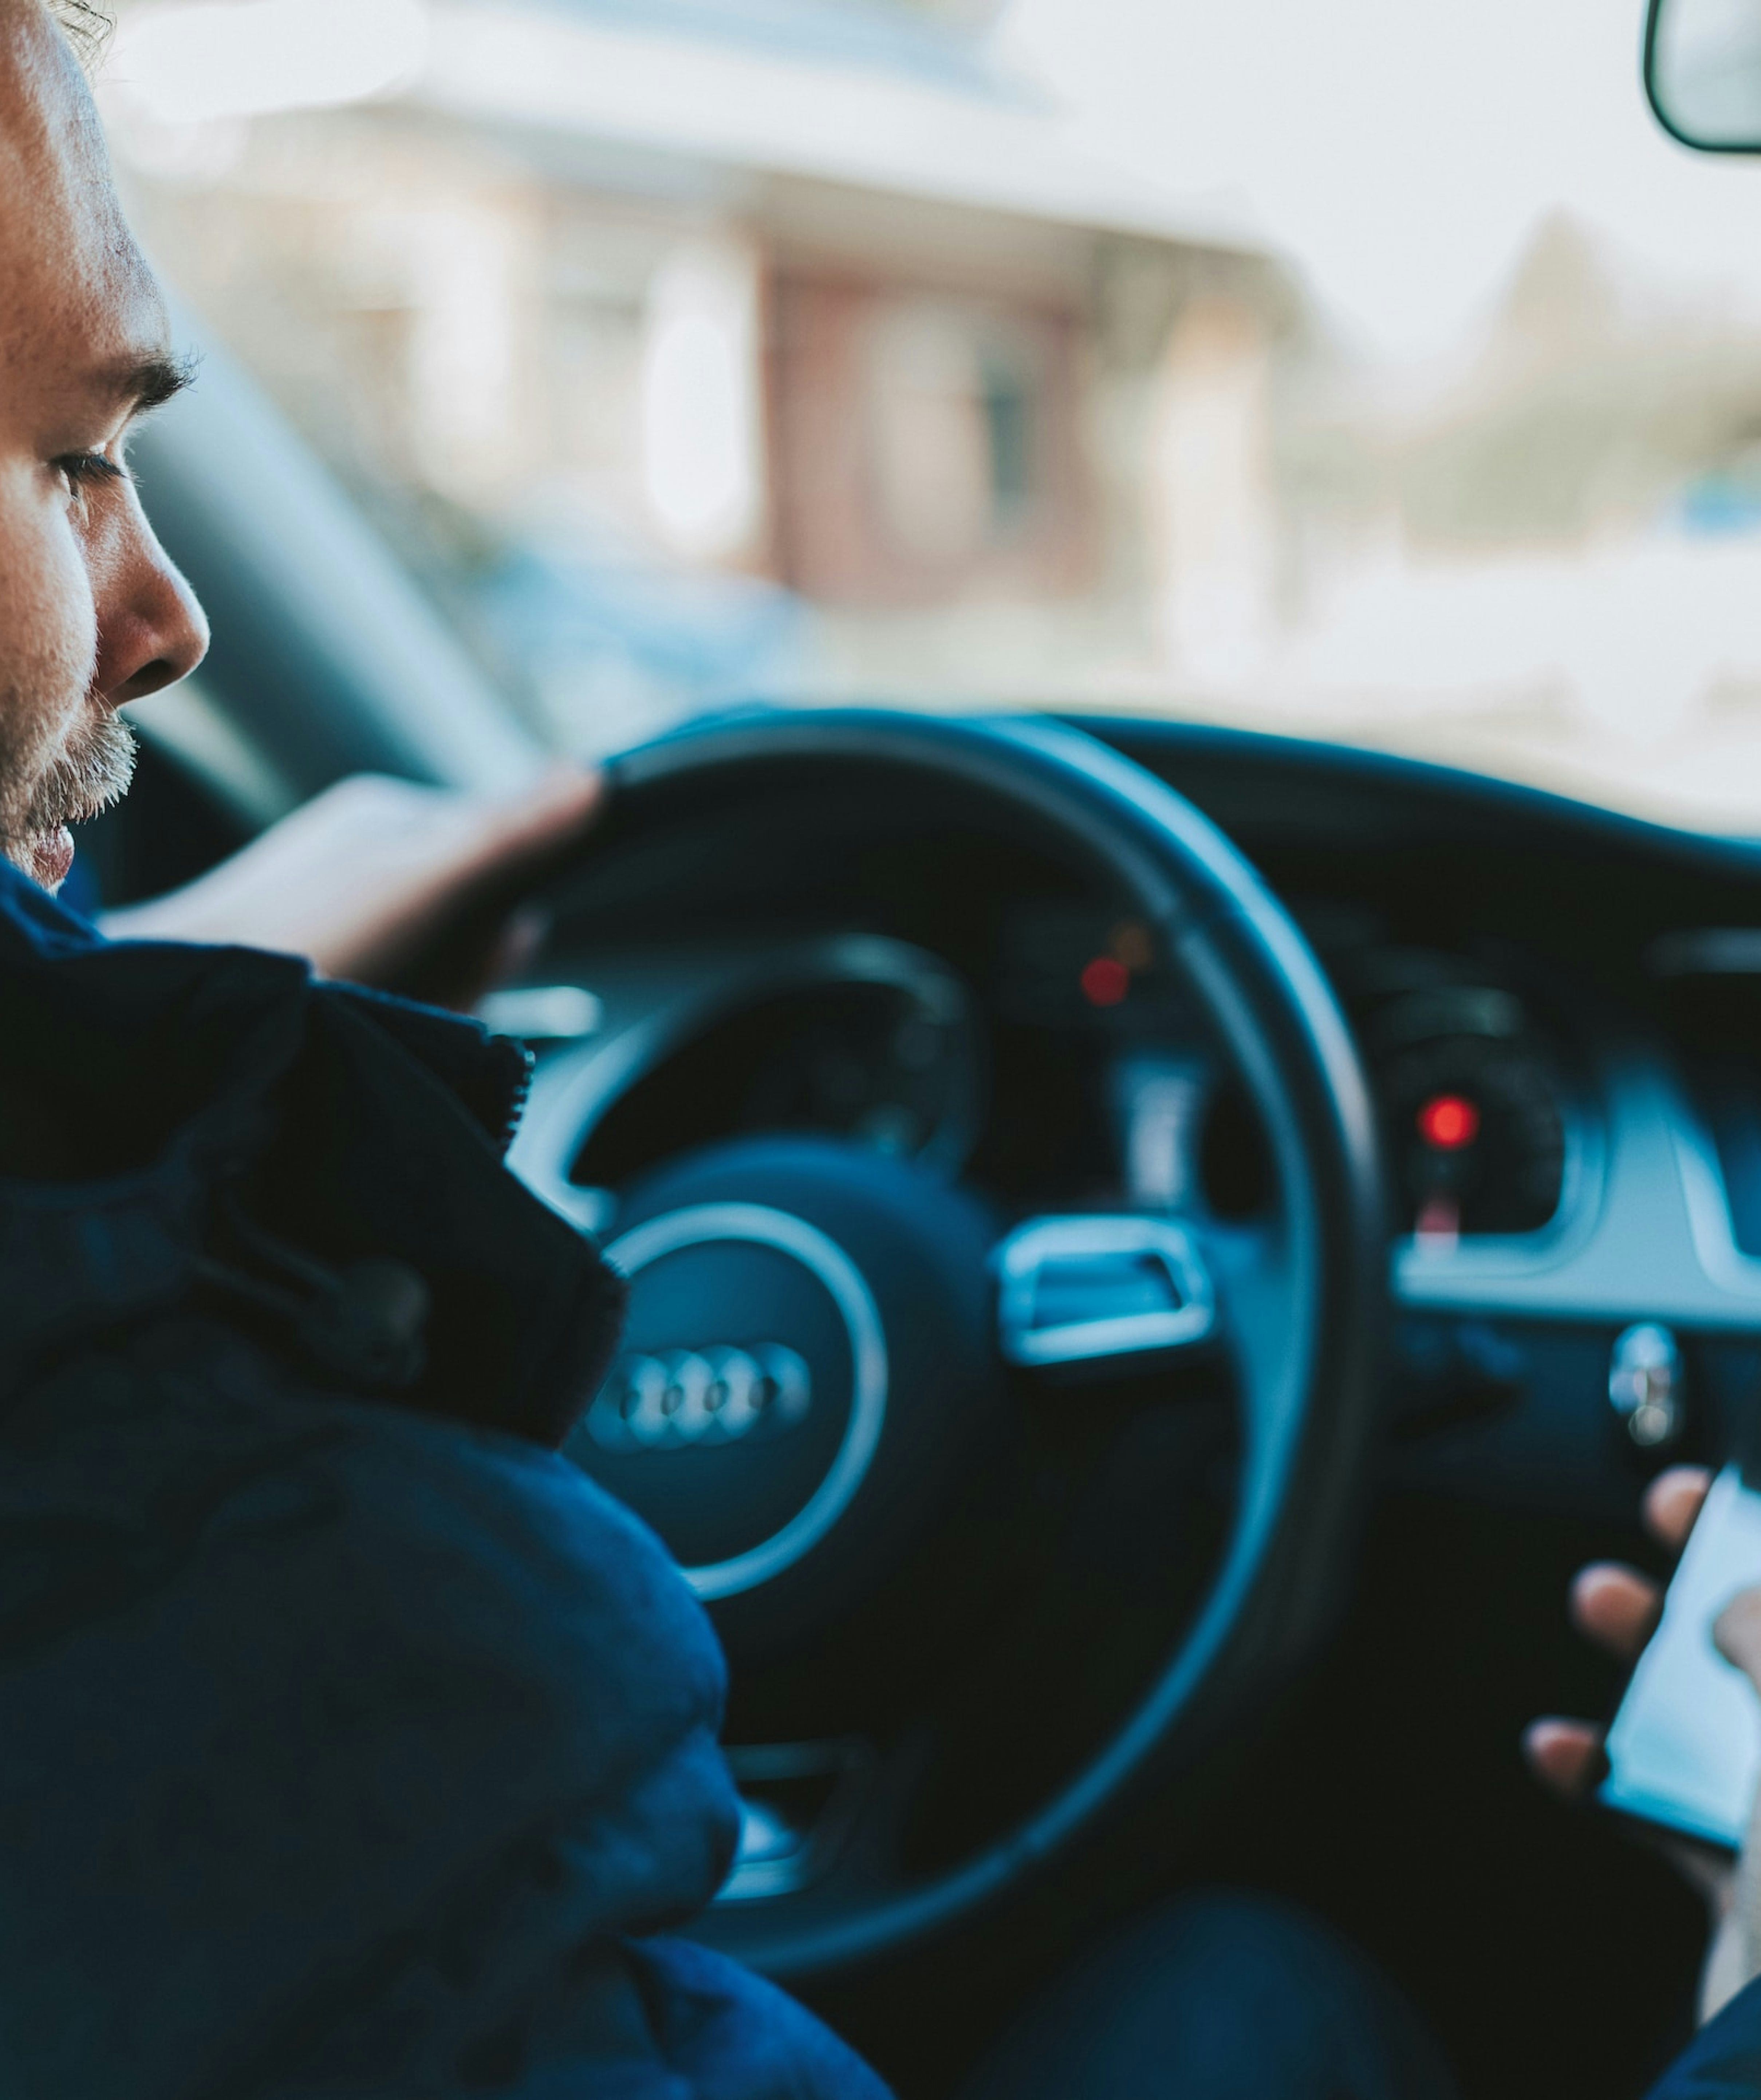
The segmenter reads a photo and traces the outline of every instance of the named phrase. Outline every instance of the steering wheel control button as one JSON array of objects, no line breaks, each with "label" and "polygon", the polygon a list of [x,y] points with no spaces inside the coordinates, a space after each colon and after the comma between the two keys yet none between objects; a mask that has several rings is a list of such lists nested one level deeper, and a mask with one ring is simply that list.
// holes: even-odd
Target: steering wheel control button
[{"label": "steering wheel control button", "polygon": [[1020,1225],[1003,1241],[993,1258],[999,1283],[998,1319],[1000,1349],[1007,1361],[1026,1367],[1107,1366],[1122,1359],[1188,1348],[1208,1338],[1216,1324],[1216,1303],[1211,1281],[1190,1233],[1171,1221],[1145,1216],[1119,1215],[1039,1218]]},{"label": "steering wheel control button", "polygon": [[1651,1450],[1671,1443],[1679,1435],[1685,1418],[1682,1358],[1674,1335],[1666,1326],[1648,1322],[1631,1326],[1618,1336],[1613,1348],[1609,1379],[1609,1400],[1635,1445]]},{"label": "steering wheel control button", "polygon": [[734,1442],[783,1431],[802,1421],[812,1405],[812,1374],[801,1354],[779,1343],[757,1343],[748,1348],[726,1347],[669,1352],[660,1357],[631,1352],[619,1360],[586,1418],[587,1433],[608,1451],[680,1449],[698,1443]]}]

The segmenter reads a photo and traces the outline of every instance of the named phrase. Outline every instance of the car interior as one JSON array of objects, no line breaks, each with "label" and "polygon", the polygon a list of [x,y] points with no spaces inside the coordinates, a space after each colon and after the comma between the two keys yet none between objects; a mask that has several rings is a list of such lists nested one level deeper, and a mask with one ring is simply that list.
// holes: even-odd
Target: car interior
[{"label": "car interior", "polygon": [[[1704,1912],[1640,1826],[1547,1798],[1522,1764],[1520,1732],[1538,1712],[1612,1713],[1620,1677],[1568,1624],[1565,1586],[1587,1558],[1662,1566],[1637,1523],[1640,1491],[1666,1465],[1739,1456],[1761,1400],[1761,843],[1651,822],[1463,767],[1128,708],[936,712],[877,695],[859,708],[753,695],[613,757],[610,814],[587,845],[535,878],[545,944],[480,1009],[536,1057],[511,1167],[634,1279],[625,1350],[567,1449],[659,1529],[715,1619],[734,1671],[726,1740],[746,1808],[739,1860],[700,1932],[802,1995],[909,2097],[951,2093],[989,2036],[1066,1961],[1158,1896],[1199,1886],[1251,1887],[1310,1908],[1366,1946],[1426,2014],[1471,2094],[1636,2094],[1688,2034]],[[193,686],[142,706],[136,788],[81,836],[86,902],[118,907],[189,881],[324,785],[364,769],[467,788],[515,779],[537,748],[364,516],[254,382],[211,342],[201,384],[147,428],[138,448],[151,513],[213,617],[214,655]],[[784,1218],[825,1291],[790,1312],[760,1227],[745,1298],[694,1280],[680,1219]]]}]

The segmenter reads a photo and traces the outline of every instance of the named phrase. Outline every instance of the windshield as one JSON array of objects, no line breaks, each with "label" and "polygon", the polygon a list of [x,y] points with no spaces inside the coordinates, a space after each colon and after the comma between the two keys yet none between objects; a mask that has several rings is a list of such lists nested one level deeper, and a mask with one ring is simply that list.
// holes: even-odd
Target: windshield
[{"label": "windshield", "polygon": [[1420,752],[1706,828],[1761,833],[1761,166],[1693,157],[1656,129],[1638,85],[1639,0],[1491,0],[1468,11],[1389,0],[158,0],[126,7],[102,90],[132,207],[158,262],[214,339],[252,370],[379,525],[515,706],[558,748],[593,755],[739,698],[838,699],[1159,712]]}]

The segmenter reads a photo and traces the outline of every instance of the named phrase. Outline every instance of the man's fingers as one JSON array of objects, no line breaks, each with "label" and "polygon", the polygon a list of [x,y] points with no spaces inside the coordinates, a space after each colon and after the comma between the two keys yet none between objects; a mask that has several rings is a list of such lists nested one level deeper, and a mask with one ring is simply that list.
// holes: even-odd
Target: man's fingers
[{"label": "man's fingers", "polygon": [[[483,929],[467,924],[462,915],[518,891],[527,875],[587,829],[606,797],[602,776],[574,765],[558,765],[516,794],[473,795],[377,775],[356,775],[324,791],[192,885],[111,919],[111,930],[122,938],[242,942],[308,956],[320,974],[386,985],[404,979],[413,961],[458,933],[470,949],[466,964],[444,963],[448,982],[422,983],[429,996],[474,996],[494,963],[516,968],[535,951],[529,922]],[[498,936],[512,946],[491,959]]]},{"label": "man's fingers", "polygon": [[539,781],[515,795],[501,796],[480,805],[480,861],[493,865],[537,854],[561,843],[586,826],[600,809],[606,791],[603,774],[570,765],[559,765],[549,770]]},{"label": "man's fingers", "polygon": [[1550,1717],[1533,1722],[1523,1734],[1523,1749],[1530,1767],[1544,1785],[1565,1799],[1577,1799],[1587,1793],[1604,1776],[1606,1767],[1602,1730],[1586,1722]]},{"label": "man's fingers", "polygon": [[1641,1507],[1647,1528],[1663,1545],[1678,1551],[1684,1544],[1711,1485],[1713,1476],[1709,1468],[1683,1465],[1671,1467],[1652,1481],[1644,1497]]},{"label": "man's fingers", "polygon": [[1657,1582],[1621,1563],[1596,1563],[1582,1568],[1573,1581],[1569,1595],[1570,1615],[1576,1626],[1599,1645],[1622,1660],[1635,1660],[1655,1630],[1662,1611],[1663,1591]]},{"label": "man's fingers", "polygon": [[1713,1627],[1714,1642],[1725,1658],[1741,1670],[1761,1689],[1761,1589],[1750,1589],[1740,1594],[1722,1611]]}]

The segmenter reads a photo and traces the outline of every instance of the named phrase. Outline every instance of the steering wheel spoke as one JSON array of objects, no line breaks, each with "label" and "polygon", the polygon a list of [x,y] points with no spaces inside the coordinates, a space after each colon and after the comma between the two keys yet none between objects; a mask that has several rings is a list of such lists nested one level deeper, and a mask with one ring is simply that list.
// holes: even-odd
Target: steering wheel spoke
[{"label": "steering wheel spoke", "polygon": [[998,1284],[998,1345],[1006,1361],[1026,1369],[1117,1370],[1137,1360],[1193,1348],[1213,1339],[1220,1321],[1216,1292],[1196,1233],[1185,1222],[1126,1212],[1037,1216],[1013,1229],[996,1247],[991,1259]]}]

